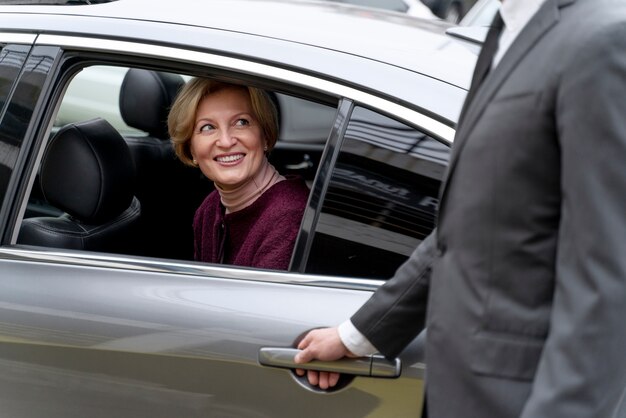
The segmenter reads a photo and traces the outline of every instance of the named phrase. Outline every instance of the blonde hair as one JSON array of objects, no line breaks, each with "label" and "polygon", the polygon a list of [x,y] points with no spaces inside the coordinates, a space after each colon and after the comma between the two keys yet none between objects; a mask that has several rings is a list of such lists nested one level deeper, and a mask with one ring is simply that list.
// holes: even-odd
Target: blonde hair
[{"label": "blonde hair", "polygon": [[253,87],[228,83],[206,78],[194,78],[185,84],[177,96],[170,110],[168,117],[168,131],[177,156],[185,165],[194,166],[190,148],[190,141],[194,131],[197,108],[202,100],[208,95],[217,91],[230,88],[245,89],[249,93],[253,115],[260,125],[262,134],[266,142],[268,152],[273,148],[278,138],[279,131],[277,110],[268,93],[263,90]]}]

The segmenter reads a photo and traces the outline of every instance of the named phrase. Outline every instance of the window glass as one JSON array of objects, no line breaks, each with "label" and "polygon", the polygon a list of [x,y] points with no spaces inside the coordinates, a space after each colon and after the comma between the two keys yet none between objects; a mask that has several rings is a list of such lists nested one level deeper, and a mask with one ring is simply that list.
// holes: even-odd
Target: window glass
[{"label": "window glass", "polygon": [[433,229],[437,210],[439,189],[449,156],[449,148],[420,131],[394,120],[366,109],[356,107],[346,130],[344,141],[325,196],[307,265],[307,272],[373,278],[389,278],[414,249]]},{"label": "window glass", "polygon": [[[16,134],[16,128],[15,124],[20,115],[8,111],[8,99],[18,75],[25,62],[28,52],[28,47],[18,46],[10,46],[2,47],[0,44],[0,120],[1,124],[0,129],[0,203],[2,202],[13,168],[17,159],[21,137]],[[14,107],[14,111],[19,111],[20,109]]]}]

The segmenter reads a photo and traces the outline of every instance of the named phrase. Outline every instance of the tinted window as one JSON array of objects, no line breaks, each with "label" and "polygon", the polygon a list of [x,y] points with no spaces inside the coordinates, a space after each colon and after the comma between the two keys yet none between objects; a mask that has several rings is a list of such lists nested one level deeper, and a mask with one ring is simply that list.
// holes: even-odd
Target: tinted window
[{"label": "tinted window", "polygon": [[404,124],[366,109],[356,107],[353,113],[345,134],[345,138],[325,196],[307,266],[307,272],[314,273],[377,278],[388,278],[410,254],[420,241],[433,230],[438,203],[438,193],[449,155],[448,147],[423,133]]},{"label": "tinted window", "polygon": [[15,120],[18,115],[8,111],[8,100],[20,70],[23,67],[28,51],[27,47],[0,46],[0,121],[2,124],[0,126],[0,204],[4,196],[9,181],[10,175],[16,161],[19,149],[19,139],[15,134]]}]

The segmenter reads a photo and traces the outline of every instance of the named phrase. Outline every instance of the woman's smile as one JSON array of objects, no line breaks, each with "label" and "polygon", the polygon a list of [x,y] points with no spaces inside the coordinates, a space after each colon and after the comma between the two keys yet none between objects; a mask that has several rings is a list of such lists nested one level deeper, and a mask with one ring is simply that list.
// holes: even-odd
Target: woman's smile
[{"label": "woman's smile", "polygon": [[245,154],[243,153],[234,153],[236,154],[220,155],[217,156],[213,159],[217,162],[221,164],[230,165],[235,165],[239,163],[245,158]]}]

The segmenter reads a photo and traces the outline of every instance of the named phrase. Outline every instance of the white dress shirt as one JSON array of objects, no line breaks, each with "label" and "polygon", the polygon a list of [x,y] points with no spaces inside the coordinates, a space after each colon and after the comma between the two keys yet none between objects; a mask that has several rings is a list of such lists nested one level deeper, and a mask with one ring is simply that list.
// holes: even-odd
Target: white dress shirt
[{"label": "white dress shirt", "polygon": [[501,3],[500,13],[504,22],[504,27],[499,39],[498,48],[491,67],[495,67],[500,61],[507,50],[522,30],[542,5],[545,0],[506,0]]},{"label": "white dress shirt", "polygon": [[[492,68],[497,65],[513,42],[533,16],[539,9],[545,0],[502,0],[500,11],[504,24],[505,25],[499,39],[498,48],[492,64]],[[346,347],[354,354],[360,356],[365,356],[373,354],[378,351],[356,327],[348,320],[339,325],[338,330],[340,338]]]}]

